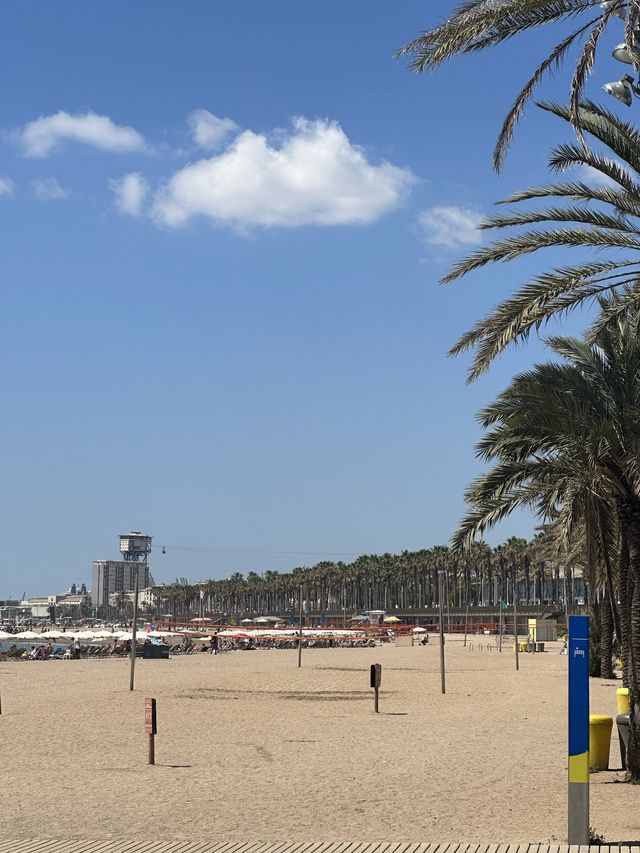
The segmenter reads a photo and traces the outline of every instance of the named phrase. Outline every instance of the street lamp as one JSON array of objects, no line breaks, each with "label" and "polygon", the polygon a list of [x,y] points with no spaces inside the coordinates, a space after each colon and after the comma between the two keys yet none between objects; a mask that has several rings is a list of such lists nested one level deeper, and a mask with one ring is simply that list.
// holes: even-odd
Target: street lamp
[{"label": "street lamp", "polygon": [[607,83],[602,87],[604,91],[611,95],[626,106],[630,107],[633,99],[633,95],[640,97],[640,89],[634,85],[634,79],[628,74],[624,74],[619,81]]}]

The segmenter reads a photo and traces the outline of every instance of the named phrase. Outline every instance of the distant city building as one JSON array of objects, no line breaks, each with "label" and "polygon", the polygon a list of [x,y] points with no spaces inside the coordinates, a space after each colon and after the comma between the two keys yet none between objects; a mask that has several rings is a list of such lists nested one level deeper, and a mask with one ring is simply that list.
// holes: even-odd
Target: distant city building
[{"label": "distant city building", "polygon": [[93,605],[97,607],[110,604],[110,596],[119,592],[132,592],[135,588],[136,572],[140,589],[148,588],[152,583],[148,563],[126,560],[95,560],[92,565],[92,582],[91,597]]},{"label": "distant city building", "polygon": [[26,609],[31,617],[36,618],[51,618],[55,616],[56,608],[61,606],[68,607],[79,607],[89,602],[90,597],[85,588],[85,592],[73,594],[69,593],[64,593],[52,595],[38,596],[32,596],[19,602],[22,609]]},{"label": "distant city building", "polygon": [[[140,589],[138,599],[140,608],[144,608],[155,606],[157,598],[153,585],[146,588]],[[112,606],[118,606],[120,603],[119,592],[110,593],[109,600],[109,604]],[[124,593],[129,602],[134,603],[135,592],[133,591]]]}]

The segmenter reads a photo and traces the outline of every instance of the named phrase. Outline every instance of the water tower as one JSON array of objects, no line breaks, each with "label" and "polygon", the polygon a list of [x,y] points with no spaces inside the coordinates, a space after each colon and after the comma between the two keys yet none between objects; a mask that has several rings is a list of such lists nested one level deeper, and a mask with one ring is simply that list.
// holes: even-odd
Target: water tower
[{"label": "water tower", "polygon": [[144,534],[139,531],[130,531],[132,532],[120,535],[120,549],[125,561],[142,562],[147,563],[149,555],[151,551],[152,536]]}]

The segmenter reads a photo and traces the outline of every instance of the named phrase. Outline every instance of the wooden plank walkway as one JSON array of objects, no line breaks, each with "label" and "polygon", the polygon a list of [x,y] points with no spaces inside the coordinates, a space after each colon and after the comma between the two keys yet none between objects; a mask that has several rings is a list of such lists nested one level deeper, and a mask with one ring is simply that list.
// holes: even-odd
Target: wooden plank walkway
[{"label": "wooden plank walkway", "polygon": [[640,844],[573,846],[569,845],[448,843],[348,842],[249,842],[105,840],[0,839],[0,853],[640,853]]}]

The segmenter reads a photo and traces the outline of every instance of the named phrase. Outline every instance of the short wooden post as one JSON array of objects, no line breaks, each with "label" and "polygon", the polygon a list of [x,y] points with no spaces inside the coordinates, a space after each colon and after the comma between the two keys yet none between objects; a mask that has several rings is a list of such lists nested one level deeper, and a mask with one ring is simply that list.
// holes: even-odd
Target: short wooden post
[{"label": "short wooden post", "polygon": [[381,664],[377,663],[378,664],[372,664],[370,670],[370,685],[374,690],[374,712],[379,714],[379,690],[381,682]]},{"label": "short wooden post", "polygon": [[155,744],[154,740],[157,732],[156,698],[145,698],[145,730],[149,738],[149,750],[148,765],[155,765]]}]

